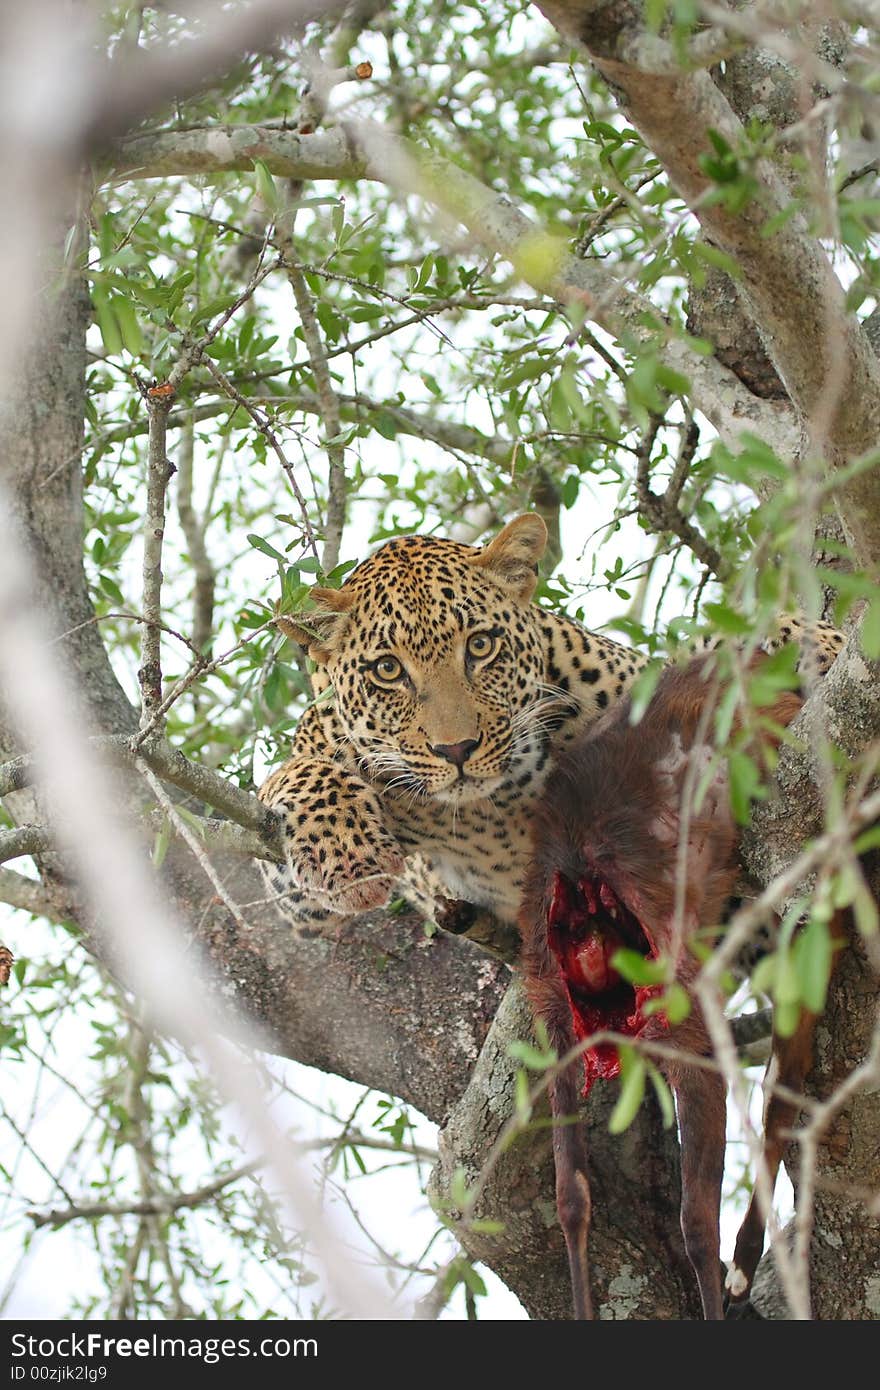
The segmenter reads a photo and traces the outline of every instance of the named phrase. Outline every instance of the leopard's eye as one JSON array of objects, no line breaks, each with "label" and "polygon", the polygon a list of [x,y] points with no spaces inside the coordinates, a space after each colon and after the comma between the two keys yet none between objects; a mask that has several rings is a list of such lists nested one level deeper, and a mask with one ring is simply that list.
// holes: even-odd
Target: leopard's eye
[{"label": "leopard's eye", "polygon": [[485,660],[494,654],[497,648],[497,638],[491,632],[475,632],[468,637],[466,646],[467,654],[472,660]]},{"label": "leopard's eye", "polygon": [[385,656],[377,659],[372,665],[372,670],[378,681],[384,684],[392,684],[400,680],[405,675],[403,665],[398,659],[392,656]]}]

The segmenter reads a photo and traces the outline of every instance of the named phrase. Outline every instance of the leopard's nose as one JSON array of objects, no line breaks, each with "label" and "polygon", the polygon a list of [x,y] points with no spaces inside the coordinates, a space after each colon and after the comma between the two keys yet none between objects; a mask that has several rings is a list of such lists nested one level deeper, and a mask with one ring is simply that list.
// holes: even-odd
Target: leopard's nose
[{"label": "leopard's nose", "polygon": [[431,752],[461,768],[478,746],[479,739],[469,739],[451,744],[428,745]]}]

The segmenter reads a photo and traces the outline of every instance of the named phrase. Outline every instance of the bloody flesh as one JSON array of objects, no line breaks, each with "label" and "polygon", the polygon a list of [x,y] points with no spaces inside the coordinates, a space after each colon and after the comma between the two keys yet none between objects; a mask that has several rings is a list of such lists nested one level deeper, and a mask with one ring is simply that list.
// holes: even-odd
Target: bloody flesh
[{"label": "bloody flesh", "polygon": [[[610,963],[618,949],[634,949],[650,960],[658,955],[648,933],[601,875],[585,876],[573,883],[556,870],[552,883],[548,913],[548,941],[559,966],[567,989],[575,1036],[580,1041],[600,1031],[611,1031],[635,1038],[648,1022],[643,1012],[646,1001],[660,993],[660,986],[634,986],[623,979]],[[585,1097],[597,1078],[609,1079],[619,1074],[620,1066],[616,1045],[601,1041],[583,1052]]]}]

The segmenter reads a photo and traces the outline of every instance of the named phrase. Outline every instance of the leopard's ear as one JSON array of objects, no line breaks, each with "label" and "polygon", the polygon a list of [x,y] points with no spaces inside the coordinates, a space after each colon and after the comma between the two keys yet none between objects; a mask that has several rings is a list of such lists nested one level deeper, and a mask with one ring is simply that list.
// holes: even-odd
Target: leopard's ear
[{"label": "leopard's ear", "polygon": [[325,664],[347,627],[349,620],[346,615],[355,602],[355,595],[342,589],[329,589],[313,586],[308,597],[315,605],[315,610],[304,613],[296,620],[281,615],[275,619],[276,625],[284,635],[303,646],[312,660],[319,664]]},{"label": "leopard's ear", "polygon": [[547,543],[547,528],[541,517],[534,512],[518,516],[509,522],[491,543],[468,561],[473,567],[484,570],[490,578],[524,604],[530,600],[537,582],[539,561]]}]

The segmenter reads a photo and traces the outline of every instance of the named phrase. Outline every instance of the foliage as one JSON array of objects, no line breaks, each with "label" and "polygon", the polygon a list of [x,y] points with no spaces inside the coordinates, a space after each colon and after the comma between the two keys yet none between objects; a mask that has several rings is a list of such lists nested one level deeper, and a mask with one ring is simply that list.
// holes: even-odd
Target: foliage
[{"label": "foliage", "polygon": [[[573,59],[539,15],[507,0],[439,6],[412,0],[374,13],[337,63],[370,60],[373,78],[335,89],[324,125],[377,119],[435,160],[447,159],[525,210],[580,260],[601,260],[610,286],[644,294],[651,312],[615,337],[585,320],[582,308],[533,285],[461,230],[453,210],[366,179],[295,185],[256,160],[251,172],[124,182],[96,176],[87,264],[93,306],[84,455],[87,570],[96,612],[118,676],[136,701],[141,612],[140,541],[147,463],[143,383],[165,380],[195,342],[203,347],[178,384],[169,454],[177,468],[164,554],[162,667],[169,686],[207,658],[222,658],[192,679],[169,710],[167,732],[174,745],[250,790],[281,757],[310,693],[304,661],[272,628],[275,613],[300,611],[314,582],[337,584],[374,543],[411,530],[478,540],[519,510],[538,504],[561,526],[562,563],[542,577],[538,598],[594,627],[605,625],[660,657],[709,632],[758,646],[782,610],[802,603],[818,614],[827,588],[838,623],[866,599],[865,654],[880,653],[880,608],[873,579],[843,564],[843,545],[817,569],[809,558],[814,522],[833,505],[830,486],[812,488],[758,434],[722,441],[693,406],[690,377],[669,364],[670,342],[705,358],[712,349],[689,325],[689,298],[731,261],[707,240],[654,153],[621,115],[600,76]],[[55,1190],[30,1199],[42,1209],[70,1189],[99,1202],[137,1201],[146,1142],[153,1183],[166,1192],[199,1185],[182,1173],[235,1167],[235,1143],[217,1099],[172,1045],[150,1034],[131,999],[85,955],[70,929],[57,926],[42,958],[29,947],[0,1034],[4,1055],[44,1084],[48,1073],[79,1098],[81,1123],[53,1172]],[[244,1177],[204,1209],[88,1222],[98,1265],[70,1311],[86,1315],[325,1315],[332,1310],[312,1288],[309,1255],[282,1225],[270,1190]],[[145,126],[173,130],[217,124],[295,125],[308,67],[304,49],[290,42],[268,56],[247,57],[222,82]],[[718,734],[740,820],[766,791],[767,775],[732,728],[738,702],[758,709],[795,679],[786,655],[749,686],[741,657],[722,657]],[[844,183],[852,161],[840,139],[834,252],[854,308],[877,295],[877,200]],[[796,941],[789,932],[754,984],[790,1011],[823,1001],[833,945],[821,910]],[[753,120],[735,149],[717,132],[701,161],[713,200],[737,216],[757,197],[756,164],[779,155],[778,130]],[[163,9],[124,4],[107,9],[104,34],[108,53],[185,25]],[[660,496],[689,447],[688,466],[673,501],[719,562],[711,571],[673,525],[658,528],[639,491],[639,478]],[[614,1129],[625,1129],[658,1072],[628,1050]],[[478,1300],[484,1287],[466,1259],[403,1259]],[[410,1118],[390,1100],[378,1102],[380,1130],[403,1157],[413,1148]],[[355,1176],[368,1169],[347,1117],[330,1149],[333,1163]],[[791,213],[819,223],[804,162],[791,158]],[[317,366],[285,266],[300,273],[318,326],[322,360]],[[867,902],[851,863],[827,881],[827,903]],[[341,457],[348,525],[337,535],[327,495]],[[690,4],[673,7],[672,38],[683,45],[697,32]],[[15,1213],[26,1250],[38,1239],[21,1204]],[[68,1075],[67,1033],[87,1050]],[[339,419],[329,428],[322,363]],[[258,1264],[274,1283],[277,1297],[247,1271]],[[292,1084],[276,1066],[270,1086],[282,1095]],[[646,703],[659,665],[651,667],[636,702]],[[648,22],[662,28],[667,7],[651,5]],[[321,47],[337,32],[328,26],[309,35]],[[135,1238],[147,1242],[148,1257],[132,1258]],[[231,1247],[244,1262],[230,1275]]]}]

